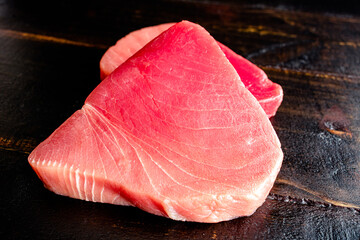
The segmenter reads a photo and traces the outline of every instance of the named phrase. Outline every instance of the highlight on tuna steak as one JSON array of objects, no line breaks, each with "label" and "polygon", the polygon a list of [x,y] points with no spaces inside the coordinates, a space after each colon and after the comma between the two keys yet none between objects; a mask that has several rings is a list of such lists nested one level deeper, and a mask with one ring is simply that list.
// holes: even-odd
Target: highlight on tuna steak
[{"label": "highlight on tuna steak", "polygon": [[281,167],[283,156],[279,140],[267,116],[257,100],[243,85],[236,71],[227,59],[217,43],[204,28],[188,21],[182,21],[169,28],[123,63],[95,88],[87,98],[83,107],[71,116],[29,155],[29,163],[48,189],[58,194],[89,201],[135,206],[148,212],[177,220],[213,223],[251,215],[265,200]]},{"label": "highlight on tuna steak", "polygon": [[[217,42],[227,58],[236,70],[245,86],[255,97],[259,102],[268,116],[269,117],[274,116],[282,101],[283,93],[281,86],[269,80],[264,71],[246,59],[232,51],[231,49],[219,42]],[[118,40],[116,44],[108,49],[103,56],[100,62],[100,76],[101,80],[105,79],[109,74],[145,45],[170,27],[174,25],[174,23],[166,23],[158,25],[144,28],[131,32],[126,36]]]}]

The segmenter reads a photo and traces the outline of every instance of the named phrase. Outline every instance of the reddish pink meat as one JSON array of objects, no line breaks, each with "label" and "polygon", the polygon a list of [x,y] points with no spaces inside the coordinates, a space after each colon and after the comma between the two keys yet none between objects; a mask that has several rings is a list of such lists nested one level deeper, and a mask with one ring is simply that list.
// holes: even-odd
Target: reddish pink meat
[{"label": "reddish pink meat", "polygon": [[103,80],[120,65],[148,43],[160,34],[176,23],[166,23],[155,26],[149,27],[134,31],[126,36],[117,41],[116,45],[109,48],[103,56],[100,62],[100,76],[101,80]]},{"label": "reddish pink meat", "polygon": [[[281,86],[269,80],[264,71],[259,68],[248,60],[237,54],[224,45],[218,42],[222,50],[230,62],[234,67],[240,76],[241,80],[249,91],[253,94],[265,111],[268,117],[274,116],[282,101],[283,93]],[[145,28],[132,32],[123,38],[122,38],[113,46],[109,48],[103,56],[100,62],[100,76],[102,80],[135,53],[165,30],[174,25],[174,23],[167,23],[159,25]]]},{"label": "reddish pink meat", "polygon": [[280,169],[283,156],[277,136],[265,113],[256,99],[242,84],[236,71],[226,58],[216,42],[205,29],[193,23],[183,21],[173,26],[132,56],[113,72],[90,94],[81,110],[77,111],[29,155],[29,162],[47,188],[58,194],[91,201],[135,206],[151,213],[179,220],[203,222],[218,222],[252,214],[264,201],[270,190]]}]

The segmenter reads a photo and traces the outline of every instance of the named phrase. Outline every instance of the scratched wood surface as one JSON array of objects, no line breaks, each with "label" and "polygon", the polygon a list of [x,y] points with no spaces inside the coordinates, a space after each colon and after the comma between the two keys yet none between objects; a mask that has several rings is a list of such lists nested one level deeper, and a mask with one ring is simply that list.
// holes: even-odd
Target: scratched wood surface
[{"label": "scratched wood surface", "polygon": [[[308,1],[301,5],[295,1],[277,1],[271,4],[229,1],[134,1],[123,3],[113,0],[88,2],[84,3],[68,1],[56,4],[44,1],[2,1],[0,6],[0,138],[1,218],[6,220],[6,224],[1,226],[0,235],[10,239],[33,238],[89,239],[112,238],[139,239],[242,239],[360,239],[360,16],[355,2],[345,1],[340,5],[332,1],[322,9],[320,3]],[[148,214],[134,208],[91,203],[58,196],[44,189],[40,181],[27,163],[27,157],[34,147],[44,139],[76,110],[81,107],[86,97],[99,82],[99,60],[106,49],[127,33],[138,28],[185,19],[201,24],[217,39],[263,68],[272,80],[282,85],[284,90],[284,100],[277,114],[271,120],[282,144],[285,156],[283,165],[274,187],[265,203],[253,216],[217,224],[202,224],[177,222]]]}]

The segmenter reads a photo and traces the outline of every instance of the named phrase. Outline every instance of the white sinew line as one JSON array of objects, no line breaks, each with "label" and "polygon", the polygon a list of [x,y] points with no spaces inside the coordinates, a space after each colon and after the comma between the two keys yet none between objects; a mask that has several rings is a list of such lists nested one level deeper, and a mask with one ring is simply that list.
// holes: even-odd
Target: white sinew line
[{"label": "white sinew line", "polygon": [[105,188],[103,184],[100,196],[100,202],[103,202],[103,193]]},{"label": "white sinew line", "polygon": [[75,171],[75,175],[76,187],[78,191],[79,197],[81,199],[83,199],[81,192],[80,185],[80,180],[79,169],[78,167]]},{"label": "white sinew line", "polygon": [[112,203],[113,205],[115,202],[119,197],[119,195],[117,195],[113,198]]},{"label": "white sinew line", "polygon": [[86,170],[85,170],[83,174],[84,176],[84,186],[85,200],[88,201],[89,200],[87,194],[87,183]]},{"label": "white sinew line", "polygon": [[[201,146],[194,145],[186,143],[187,142],[182,142],[171,139],[168,140],[171,141],[188,146],[203,149],[208,149],[210,148],[205,148]],[[122,128],[121,130],[125,133],[125,134],[130,135],[133,137],[131,132],[128,131]],[[240,145],[231,145],[229,146],[226,147],[228,148],[238,147]],[[156,132],[159,134],[163,137],[168,139],[168,137],[167,136],[160,134],[162,133]],[[110,120],[107,120],[103,117],[109,125],[114,125],[108,121]],[[174,125],[180,127],[182,126],[175,125],[174,123],[172,123],[165,121],[166,122],[169,124]],[[97,110],[90,105],[87,105],[93,108],[95,113],[95,110],[97,113]],[[241,125],[235,125],[232,127],[236,127]],[[144,135],[147,137],[152,139],[150,136]],[[100,116],[100,115],[98,112],[97,114]],[[244,124],[243,124],[240,126],[244,126]],[[187,128],[193,130],[195,129]],[[204,130],[206,129],[202,129],[200,130]],[[160,143],[156,141],[156,142],[160,144]],[[250,124],[251,126],[251,123],[247,123]],[[213,148],[217,149],[216,147]],[[206,128],[207,130],[209,129],[207,128]],[[155,141],[154,138],[153,141]],[[102,96],[104,96],[103,94]],[[169,148],[168,146],[167,148]],[[223,148],[222,146],[221,148]]]},{"label": "white sinew line", "polygon": [[[134,149],[135,153],[137,156],[139,161],[143,168],[144,172],[149,180],[149,182],[153,188],[155,192],[156,192],[161,196],[165,196],[161,194],[155,186],[152,181],[146,170],[145,166],[136,148],[131,144],[127,141],[127,138],[126,140],[130,146]],[[134,143],[137,145],[139,144]]]},{"label": "white sinew line", "polygon": [[[143,150],[149,157],[152,162],[159,168],[162,169],[160,170],[166,174],[172,181],[185,188],[187,188],[195,192],[197,192],[211,196],[211,194],[207,194],[198,190],[195,189],[187,185],[182,184],[179,182],[168,173],[160,164],[155,161],[149,153],[145,150]],[[186,173],[191,176],[194,176],[189,173],[178,167],[176,167],[180,170]],[[208,179],[206,179],[204,180],[210,181],[212,181]],[[145,173],[146,172],[145,170],[145,166],[144,169]],[[197,178],[201,178],[196,176],[195,176]],[[174,165],[176,166],[175,163]]]},{"label": "white sinew line", "polygon": [[72,174],[73,170],[73,166],[72,164],[69,170],[69,176],[70,182],[70,186],[72,190],[74,195],[75,195],[75,191],[73,187],[74,183],[73,185],[73,179]]},{"label": "white sinew line", "polygon": [[[124,153],[123,151],[116,140],[116,138],[110,127],[110,125],[101,118],[96,111],[93,111],[93,107],[91,105],[87,105],[85,104],[89,109],[89,110],[94,112],[94,114],[98,116],[101,121],[107,126],[108,130],[110,130],[111,134],[114,139],[113,139],[107,134],[105,134],[105,135],[111,142],[117,146],[119,150],[122,154],[124,157]],[[112,156],[111,152],[105,143],[101,140],[101,142],[108,153],[113,160],[115,165],[119,171],[120,173],[120,170],[113,155]],[[103,202],[103,196],[105,188],[104,184],[103,187],[101,191],[101,197],[100,195],[101,200],[99,201]],[[119,196],[117,196],[112,200],[113,204],[118,197],[119,199]],[[106,171],[105,166],[104,168],[105,175],[105,179],[107,179]],[[99,137],[98,133],[94,130],[94,135],[95,133],[97,137]],[[102,159],[99,152],[99,157]],[[94,129],[94,127],[95,126],[91,125],[93,128]],[[97,127],[100,129],[101,129],[98,125]],[[90,125],[91,124],[89,120],[88,119]],[[126,140],[125,137],[124,139]],[[104,163],[103,165],[104,166]]]},{"label": "white sinew line", "polygon": [[[143,163],[138,153],[138,152],[135,147],[131,144],[130,143],[126,137],[120,132],[119,132],[120,134],[125,140],[129,145],[131,147],[134,149],[135,153],[137,156],[139,160],[139,161],[143,168],[145,173],[147,176],[151,185],[154,189],[159,195],[163,196],[156,188],[154,184],[152,182],[150,177],[146,171],[145,170],[144,164]],[[93,108],[90,104],[89,106],[93,109]],[[97,113],[96,109],[94,109],[96,113]]]},{"label": "white sinew line", "polygon": [[93,179],[91,192],[92,194],[92,201],[95,201],[94,193],[95,185],[95,178],[94,177],[95,173],[95,169],[93,169],[92,176],[92,181]]},{"label": "white sinew line", "polygon": [[[89,119],[88,115],[86,114],[86,110],[85,108],[84,114],[88,123],[91,128],[92,132],[92,134],[94,137],[94,139],[96,139],[96,135],[95,137],[96,132],[94,128]],[[99,157],[100,160],[104,171],[105,179],[107,179],[106,169],[100,153],[99,150],[99,144],[97,144],[97,150]],[[94,198],[94,191],[95,181],[94,177],[95,173],[95,166],[94,167],[92,176],[93,178],[93,186],[92,190],[93,200]],[[100,201],[103,202],[103,196],[104,188],[105,188],[104,184],[103,184],[100,196]],[[101,137],[100,140],[102,143]],[[103,144],[105,145],[104,142]],[[85,106],[87,106],[86,104]],[[95,165],[95,161],[94,164]]]},{"label": "white sinew line", "polygon": [[[66,177],[65,172],[67,168],[67,164],[66,162],[63,168],[62,167],[63,171],[63,177],[65,184],[65,185],[68,185],[66,183],[66,179],[65,181]],[[68,190],[69,190],[68,186],[66,186],[67,189]],[[70,194],[70,192],[67,193]]]}]

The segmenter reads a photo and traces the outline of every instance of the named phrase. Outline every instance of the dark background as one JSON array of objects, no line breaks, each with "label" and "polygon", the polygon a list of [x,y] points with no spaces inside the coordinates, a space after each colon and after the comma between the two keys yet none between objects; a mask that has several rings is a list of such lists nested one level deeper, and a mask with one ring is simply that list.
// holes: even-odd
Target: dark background
[{"label": "dark background", "polygon": [[[0,173],[1,191],[0,217],[6,222],[0,226],[0,239],[356,239],[360,238],[360,17],[360,4],[356,1],[246,1],[117,1],[113,0],[93,1],[10,1],[0,0]],[[261,67],[273,81],[281,84],[284,90],[284,100],[276,115],[271,120],[278,134],[285,155],[283,165],[274,187],[266,201],[252,216],[216,224],[183,223],[152,215],[134,208],[87,202],[56,195],[46,190],[27,162],[28,154],[76,110],[81,108],[86,97],[99,82],[99,62],[103,53],[120,38],[132,31],[144,27],[184,19],[192,21],[203,26],[218,40]]]}]

